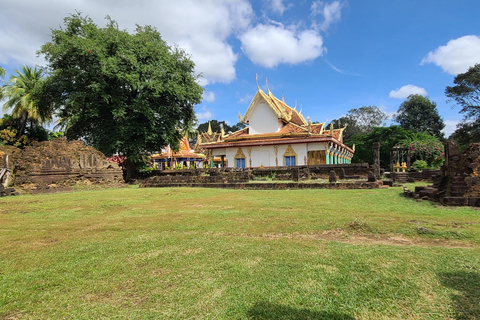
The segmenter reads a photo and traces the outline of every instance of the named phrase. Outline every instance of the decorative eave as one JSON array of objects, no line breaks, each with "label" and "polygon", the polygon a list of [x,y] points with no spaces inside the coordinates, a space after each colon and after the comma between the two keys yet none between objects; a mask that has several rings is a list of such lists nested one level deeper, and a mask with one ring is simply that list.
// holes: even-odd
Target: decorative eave
[{"label": "decorative eave", "polygon": [[295,113],[298,118],[303,125],[307,125],[307,122],[303,116],[298,112],[277,98],[269,90],[267,95],[261,88],[257,86],[257,92],[251,102],[244,116],[241,116],[241,112],[239,115],[239,118],[242,123],[248,124],[251,114],[258,100],[263,99],[275,114],[277,118],[285,123],[290,123],[292,119],[292,115]]},{"label": "decorative eave", "polygon": [[304,143],[322,142],[331,143],[338,145],[350,152],[355,153],[352,149],[336,139],[332,137],[323,135],[314,135],[308,136],[296,134],[290,134],[289,136],[285,136],[281,137],[278,136],[274,137],[268,137],[260,138],[259,135],[256,135],[257,139],[250,139],[231,141],[226,141],[218,143],[206,144],[202,145],[206,149],[214,149],[232,147],[260,146],[277,145]]},{"label": "decorative eave", "polygon": [[161,152],[163,153],[158,153],[151,156],[150,158],[153,159],[161,159],[180,158],[188,158],[203,159],[207,157],[203,154],[199,154],[190,152],[173,152],[169,154],[165,152]]}]

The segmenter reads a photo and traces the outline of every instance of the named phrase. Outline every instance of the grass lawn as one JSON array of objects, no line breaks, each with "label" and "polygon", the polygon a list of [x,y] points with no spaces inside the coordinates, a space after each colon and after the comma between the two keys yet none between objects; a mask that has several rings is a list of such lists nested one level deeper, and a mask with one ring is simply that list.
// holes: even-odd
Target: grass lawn
[{"label": "grass lawn", "polygon": [[141,189],[131,188],[81,191],[71,193],[0,198],[0,319],[480,319],[480,212],[472,209],[439,207],[429,202],[420,202],[400,196],[401,188],[373,190],[306,190],[264,191],[174,188]]}]

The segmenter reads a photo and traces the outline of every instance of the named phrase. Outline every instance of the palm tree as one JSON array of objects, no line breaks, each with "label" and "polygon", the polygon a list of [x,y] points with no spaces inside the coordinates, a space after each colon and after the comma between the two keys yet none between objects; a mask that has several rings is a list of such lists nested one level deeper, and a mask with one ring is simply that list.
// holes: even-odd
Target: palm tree
[{"label": "palm tree", "polygon": [[40,84],[43,79],[42,70],[38,69],[35,66],[33,69],[27,66],[23,66],[21,71],[15,70],[15,74],[11,76],[8,82],[3,88],[3,95],[8,99],[3,106],[4,112],[12,108],[12,117],[20,120],[20,126],[16,135],[20,136],[24,134],[28,121],[30,125],[37,124],[43,124],[52,121],[52,113],[48,110],[44,110],[38,107],[34,98],[33,95],[35,88]]},{"label": "palm tree", "polygon": [[[0,84],[4,82],[4,80],[3,80],[6,75],[6,70],[0,66]],[[3,87],[4,86],[0,87],[0,100],[3,99]]]}]

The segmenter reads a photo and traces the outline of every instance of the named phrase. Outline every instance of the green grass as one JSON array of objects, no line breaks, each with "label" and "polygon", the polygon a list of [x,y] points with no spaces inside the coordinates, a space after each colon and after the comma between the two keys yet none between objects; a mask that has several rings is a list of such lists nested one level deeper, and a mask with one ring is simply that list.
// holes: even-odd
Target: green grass
[{"label": "green grass", "polygon": [[429,202],[420,202],[402,197],[400,188],[373,190],[306,190],[264,191],[168,188],[151,189],[123,188],[48,195],[27,195],[0,199],[0,319],[468,319],[480,319],[480,212],[469,208],[438,207]]}]

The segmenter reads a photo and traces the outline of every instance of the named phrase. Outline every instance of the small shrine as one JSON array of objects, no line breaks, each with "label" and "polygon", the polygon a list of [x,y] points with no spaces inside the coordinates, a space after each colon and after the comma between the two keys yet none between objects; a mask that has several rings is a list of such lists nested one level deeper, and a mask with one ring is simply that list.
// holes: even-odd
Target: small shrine
[{"label": "small shrine", "polygon": [[205,155],[199,153],[195,153],[190,147],[187,135],[180,142],[180,146],[179,151],[175,151],[171,149],[170,145],[169,145],[159,153],[155,154],[150,157],[153,162],[155,168],[159,170],[185,169],[192,168],[199,168],[203,167],[205,159]]},{"label": "small shrine", "polygon": [[390,168],[391,172],[398,172],[396,173],[409,171],[411,167],[411,156],[410,151],[408,148],[396,146],[391,149],[390,154]]},{"label": "small shrine", "polygon": [[203,144],[209,144],[222,141],[225,134],[224,129],[222,124],[220,124],[221,131],[220,133],[212,132],[210,120],[207,128],[209,129],[205,132],[198,133],[197,140],[195,147],[195,151],[199,153],[205,154],[206,158],[205,161],[205,165],[211,168],[222,168],[228,166],[227,162],[224,156],[213,156],[211,150],[203,148]]}]

